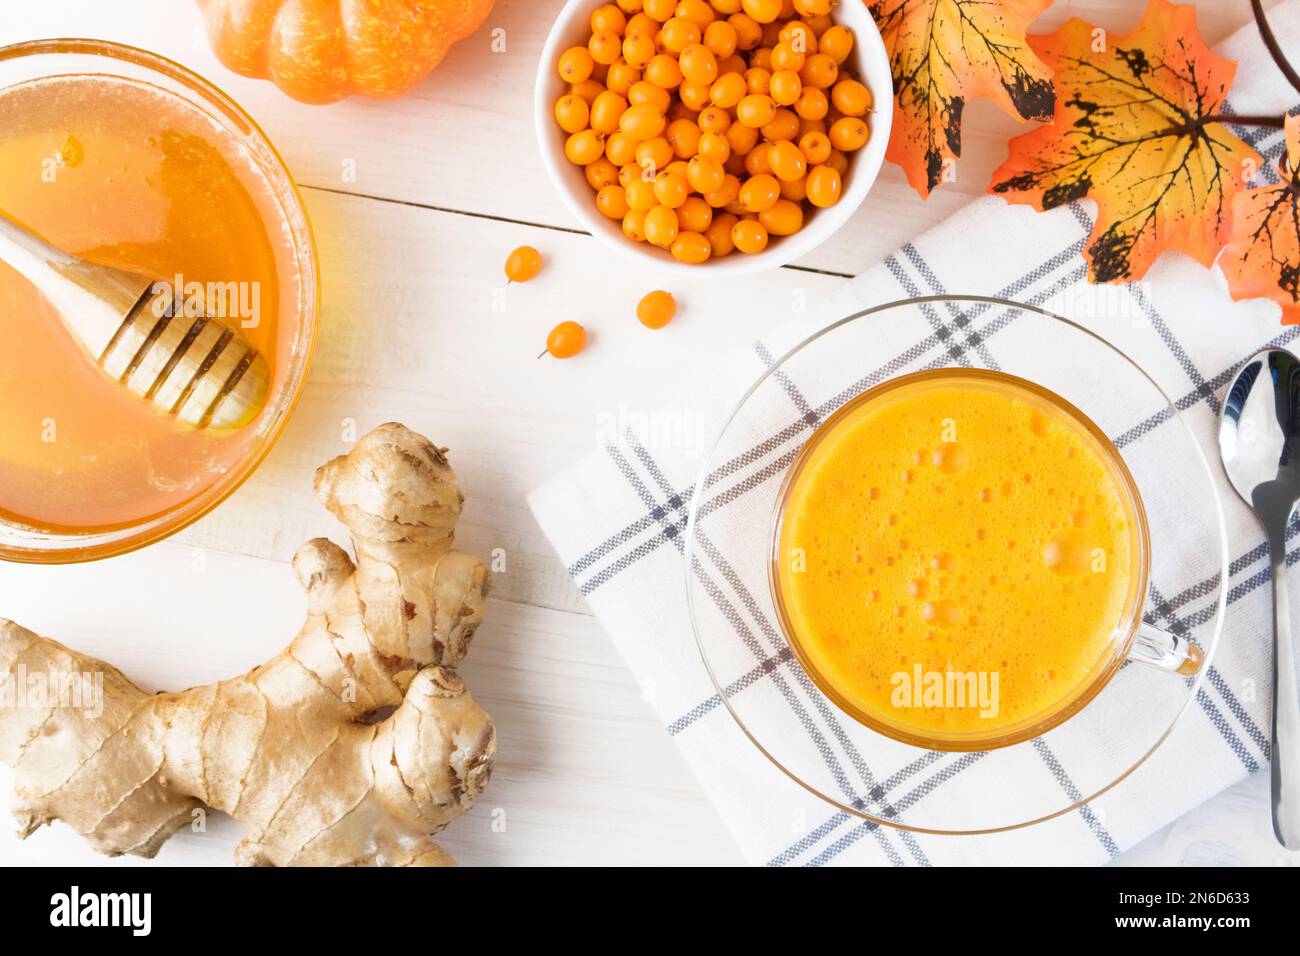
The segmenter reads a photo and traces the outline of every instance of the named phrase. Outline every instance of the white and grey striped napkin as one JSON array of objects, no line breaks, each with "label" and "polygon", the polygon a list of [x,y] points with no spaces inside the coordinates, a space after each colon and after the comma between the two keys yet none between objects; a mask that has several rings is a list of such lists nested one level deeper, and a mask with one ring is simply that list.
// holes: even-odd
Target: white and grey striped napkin
[{"label": "white and grey striped napkin", "polygon": [[[827,805],[786,778],[746,739],[719,700],[699,657],[687,612],[682,553],[686,513],[701,459],[683,449],[646,444],[630,433],[539,488],[529,498],[536,517],[652,703],[749,860],[769,864],[1078,864],[1103,862],[1267,762],[1271,624],[1265,545],[1254,520],[1225,485],[1219,487],[1228,511],[1231,565],[1225,638],[1196,699],[1170,738],[1142,768],[1094,806],[1012,833],[973,837],[941,837],[876,826]],[[972,205],[850,282],[820,322],[898,298],[944,293],[990,295],[1050,308],[1089,299],[1081,250],[1091,226],[1089,207],[1077,205],[1042,214],[989,197]],[[1282,327],[1271,302],[1232,303],[1220,276],[1179,255],[1166,255],[1139,285],[1116,291],[1113,304],[1145,319],[1103,331],[1140,362],[1177,404],[1212,457],[1221,397],[1238,363],[1261,346],[1292,342],[1300,327]],[[963,755],[952,754],[879,778],[849,760],[842,769],[846,803],[865,791],[877,802],[934,811],[962,796],[953,784]],[[1239,63],[1230,109],[1241,114],[1300,110],[1251,26],[1239,31],[1218,50]],[[1187,579],[1168,582],[1154,615],[1160,625],[1204,638],[1213,616],[1216,582],[1194,578],[1202,564],[1188,561]],[[937,312],[938,327],[917,354],[969,348],[973,365],[1000,348],[992,311]],[[1015,789],[1072,792],[1071,755],[1039,747],[1040,760],[1019,763]],[[807,322],[771,337],[720,374],[732,374],[737,398],[776,355],[811,330]],[[1283,147],[1280,131],[1241,128],[1234,131],[1267,158],[1260,180],[1273,183]],[[1300,49],[1300,0],[1269,11],[1283,49]],[[833,737],[836,715],[809,709],[794,723]],[[759,675],[753,693],[798,665],[786,654]],[[729,408],[703,401],[700,415],[716,428]],[[734,581],[709,582],[723,598],[741,604]],[[1135,411],[1133,441],[1160,426]],[[801,706],[794,696],[770,693],[770,707]],[[756,449],[748,466],[757,469],[776,452]],[[1147,501],[1147,508],[1178,508],[1178,501]],[[1300,560],[1300,541],[1288,561]]]}]

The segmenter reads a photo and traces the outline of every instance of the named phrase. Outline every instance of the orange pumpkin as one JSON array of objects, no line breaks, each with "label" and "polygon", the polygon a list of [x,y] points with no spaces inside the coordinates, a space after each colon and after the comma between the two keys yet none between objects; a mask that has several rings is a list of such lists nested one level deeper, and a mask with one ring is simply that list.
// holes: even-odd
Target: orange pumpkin
[{"label": "orange pumpkin", "polygon": [[196,0],[205,17],[210,42],[222,63],[241,75],[268,78],[290,96],[306,103],[328,103],[356,93],[379,97],[396,97],[408,91],[442,60],[451,45],[475,31],[493,7],[493,0]]}]

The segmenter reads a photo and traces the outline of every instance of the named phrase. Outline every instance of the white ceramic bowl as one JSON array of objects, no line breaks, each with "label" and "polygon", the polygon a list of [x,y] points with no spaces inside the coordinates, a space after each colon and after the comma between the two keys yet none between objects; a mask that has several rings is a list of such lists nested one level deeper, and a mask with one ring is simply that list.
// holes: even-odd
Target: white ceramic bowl
[{"label": "white ceramic bowl", "polygon": [[585,44],[590,32],[590,13],[601,5],[601,0],[569,0],[557,18],[541,54],[535,86],[535,125],[543,165],[567,206],[586,229],[620,255],[669,271],[698,277],[704,274],[742,275],[773,268],[804,256],[836,232],[861,204],[878,175],[889,139],[892,114],[893,87],[887,54],[874,22],[865,5],[854,0],[837,5],[833,14],[836,23],[849,27],[855,35],[854,49],[842,69],[859,77],[871,90],[877,107],[870,117],[871,138],[865,147],[850,155],[841,201],[826,209],[805,208],[805,225],[793,236],[775,237],[764,252],[749,255],[738,252],[697,265],[678,262],[668,251],[645,242],[637,243],[623,235],[620,222],[600,214],[582,168],[568,162],[564,155],[565,134],[554,119],[554,104],[569,88],[556,71],[556,61],[565,48]]}]

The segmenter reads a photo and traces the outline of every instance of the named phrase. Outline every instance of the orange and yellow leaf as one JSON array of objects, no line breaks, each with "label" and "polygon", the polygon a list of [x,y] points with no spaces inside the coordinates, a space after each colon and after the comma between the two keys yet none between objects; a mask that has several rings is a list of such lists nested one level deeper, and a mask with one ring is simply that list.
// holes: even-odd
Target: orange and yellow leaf
[{"label": "orange and yellow leaf", "polygon": [[1300,115],[1287,116],[1285,125],[1286,159],[1282,166],[1283,181],[1277,186],[1247,190],[1234,196],[1231,240],[1220,261],[1234,299],[1268,297],[1281,304],[1284,324],[1300,324]]},{"label": "orange and yellow leaf", "polygon": [[1024,34],[1032,21],[1052,0],[872,0],[869,5],[889,54],[895,90],[894,119],[886,158],[902,167],[911,185],[924,197],[942,181],[961,151],[961,122],[965,101],[972,97],[988,97],[1009,114],[1025,120],[1047,120],[1052,114],[1054,97],[1050,71],[1029,47]]},{"label": "orange and yellow leaf", "polygon": [[1112,38],[1079,19],[1070,20],[1056,34],[1030,38],[1032,47],[1054,72],[1058,100],[1051,123],[1012,140],[1007,161],[995,172],[990,191],[1044,210],[1086,197],[1097,202],[1098,217],[1084,252],[1093,282],[1125,282],[1141,278],[1161,252],[1177,248],[1209,267],[1230,237],[1232,199],[1261,158],[1213,117],[1222,104],[1235,72],[1235,63],[1214,54],[1199,37],[1193,7],[1151,0],[1138,27],[1128,35]]}]

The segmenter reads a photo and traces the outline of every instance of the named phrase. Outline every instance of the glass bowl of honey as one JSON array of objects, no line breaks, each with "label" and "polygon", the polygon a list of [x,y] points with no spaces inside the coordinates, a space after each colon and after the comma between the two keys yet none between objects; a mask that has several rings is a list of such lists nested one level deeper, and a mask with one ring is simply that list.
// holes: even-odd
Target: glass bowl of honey
[{"label": "glass bowl of honey", "polygon": [[220,89],[180,65],[147,51],[101,40],[52,38],[0,48],[0,214],[68,253],[170,283],[179,302],[220,303],[225,323],[238,329],[266,359],[271,378],[264,403],[252,421],[234,430],[197,429],[161,412],[106,375],[68,330],[67,323],[25,278],[0,259],[0,505],[0,559],[49,563],[91,560],[130,551],[177,531],[219,504],[249,476],[277,440],[301,392],[312,352],[319,313],[318,265],[314,239],[300,194],[279,155],[255,122]]}]

